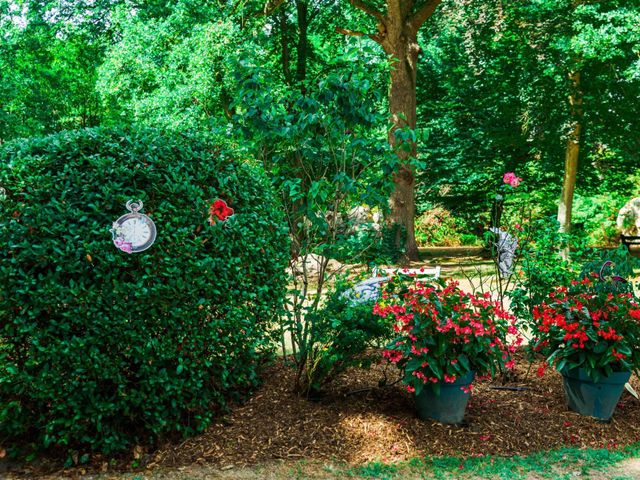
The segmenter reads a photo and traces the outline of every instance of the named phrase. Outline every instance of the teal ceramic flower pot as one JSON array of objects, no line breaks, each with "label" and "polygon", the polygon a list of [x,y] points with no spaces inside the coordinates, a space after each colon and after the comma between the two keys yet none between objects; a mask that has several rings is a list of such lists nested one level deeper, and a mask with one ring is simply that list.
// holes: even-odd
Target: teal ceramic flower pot
[{"label": "teal ceramic flower pot", "polygon": [[[440,391],[438,395],[430,386],[426,386],[416,397],[416,406],[418,414],[421,419],[433,419],[445,424],[458,424],[462,423],[467,405],[470,395],[468,388],[471,384],[474,378],[474,372],[469,372],[452,383],[440,382]],[[461,387],[465,387],[467,392],[463,391]]]},{"label": "teal ceramic flower pot", "polygon": [[576,369],[564,369],[560,372],[563,377],[565,396],[570,409],[583,415],[591,416],[603,421],[609,420],[613,414],[616,406],[624,388],[630,377],[630,372],[615,372],[610,376],[601,378],[598,382],[594,382],[581,367]]}]

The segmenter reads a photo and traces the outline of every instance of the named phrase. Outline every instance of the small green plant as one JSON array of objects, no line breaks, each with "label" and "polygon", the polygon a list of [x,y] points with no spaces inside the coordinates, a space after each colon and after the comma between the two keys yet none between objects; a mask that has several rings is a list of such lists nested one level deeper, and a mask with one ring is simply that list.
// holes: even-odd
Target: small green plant
[{"label": "small green plant", "polygon": [[353,282],[341,277],[336,282],[335,286],[331,287],[322,305],[314,311],[309,312],[306,319],[310,326],[309,336],[315,340],[308,354],[308,365],[304,372],[305,384],[309,386],[309,393],[320,391],[323,386],[349,367],[367,368],[374,362],[379,360],[379,353],[375,349],[381,346],[390,339],[393,331],[390,322],[372,313],[375,300],[371,299],[363,301],[354,295]]}]

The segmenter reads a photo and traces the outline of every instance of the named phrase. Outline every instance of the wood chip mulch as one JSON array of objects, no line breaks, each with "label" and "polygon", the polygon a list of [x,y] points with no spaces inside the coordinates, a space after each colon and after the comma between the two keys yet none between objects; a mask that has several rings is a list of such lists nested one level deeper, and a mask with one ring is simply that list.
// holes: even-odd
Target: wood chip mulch
[{"label": "wood chip mulch", "polygon": [[[504,387],[500,382],[474,382],[474,390],[467,409],[464,426],[446,426],[434,421],[424,421],[417,418],[411,395],[404,391],[401,383],[390,387],[377,388],[378,382],[383,376],[384,364],[376,365],[369,370],[352,369],[335,380],[324,397],[316,402],[297,397],[291,391],[293,371],[278,364],[268,369],[264,386],[247,404],[236,409],[225,424],[214,425],[205,434],[178,445],[165,446],[155,454],[154,463],[173,466],[200,462],[220,464],[246,465],[277,459],[339,459],[355,465],[375,460],[390,462],[428,455],[478,456],[485,455],[513,456],[568,446],[580,448],[615,448],[640,441],[640,402],[625,391],[611,421],[606,423],[568,411],[563,394],[561,375],[549,369],[541,379],[536,376],[536,368],[523,361],[516,371],[515,381],[506,385],[524,390],[497,390],[491,387]],[[636,390],[640,390],[637,377],[630,381]],[[391,367],[387,372],[388,376],[398,375]]]},{"label": "wood chip mulch", "polygon": [[[266,369],[264,384],[246,404],[235,407],[225,421],[211,426],[205,433],[182,442],[164,445],[154,451],[136,450],[131,455],[138,459],[141,467],[177,467],[195,464],[214,464],[224,469],[284,459],[306,459],[336,461],[358,464],[374,461],[394,462],[417,457],[451,455],[464,457],[490,455],[511,456],[564,447],[591,448],[617,448],[640,441],[640,402],[625,391],[611,421],[606,423],[568,411],[565,403],[560,375],[549,369],[541,379],[536,376],[536,366],[523,361],[517,368],[513,380],[504,386],[499,381],[475,383],[463,426],[446,426],[433,421],[423,421],[417,418],[411,397],[399,384],[380,388],[377,383],[384,376],[385,364],[374,365],[368,370],[352,369],[339,377],[327,388],[326,395],[313,401],[292,394],[293,370],[280,362]],[[385,370],[391,382],[398,376],[394,367]],[[634,375],[630,383],[640,392],[640,381]],[[516,390],[494,389],[503,386],[520,388]]]}]

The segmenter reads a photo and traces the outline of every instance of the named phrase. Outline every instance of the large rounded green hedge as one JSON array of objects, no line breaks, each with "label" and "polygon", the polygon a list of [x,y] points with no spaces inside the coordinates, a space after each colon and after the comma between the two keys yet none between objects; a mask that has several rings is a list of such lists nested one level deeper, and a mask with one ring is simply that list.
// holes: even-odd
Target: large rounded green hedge
[{"label": "large rounded green hedge", "polygon": [[[241,397],[258,383],[257,373],[271,324],[283,306],[288,240],[286,226],[264,173],[252,163],[234,158],[200,137],[165,135],[157,131],[87,129],[9,143],[0,147],[0,184],[8,193],[0,203],[0,436],[4,447],[32,446],[112,452],[176,432],[187,434],[202,430],[223,410],[230,397]],[[145,212],[154,220],[158,231],[156,243],[145,252],[128,254],[114,247],[110,231],[113,221],[127,212],[124,207],[128,199],[143,199]],[[237,214],[225,223],[209,223],[209,205],[218,198],[225,199]]]}]

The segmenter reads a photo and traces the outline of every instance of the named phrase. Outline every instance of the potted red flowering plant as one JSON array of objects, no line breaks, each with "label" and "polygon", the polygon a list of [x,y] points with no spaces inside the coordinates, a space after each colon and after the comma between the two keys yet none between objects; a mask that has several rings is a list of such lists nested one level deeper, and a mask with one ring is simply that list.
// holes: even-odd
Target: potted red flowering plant
[{"label": "potted red flowering plant", "polygon": [[[382,298],[374,307],[374,313],[391,319],[399,336],[383,351],[383,356],[403,370],[404,374],[403,380],[408,391],[415,394],[418,413],[422,418],[432,418],[444,423],[460,423],[463,419],[474,375],[493,375],[501,368],[511,368],[514,363],[510,355],[521,341],[515,326],[515,318],[504,310],[486,294],[479,296],[459,290],[457,282],[451,281],[447,284],[438,280],[432,284],[419,283],[401,284],[390,282],[383,291]],[[510,345],[506,338],[510,333],[514,338]]]},{"label": "potted red flowering plant", "polygon": [[539,352],[546,357],[546,364],[538,370],[538,375],[542,376],[546,365],[551,364],[563,375],[564,387],[569,409],[607,421],[612,416],[625,384],[628,380],[632,371],[637,371],[640,364],[640,306],[628,283],[618,277],[603,278],[602,267],[600,274],[593,273],[579,280],[572,281],[570,286],[560,286],[555,288],[544,301],[533,309],[532,339],[530,346],[534,352]]}]

